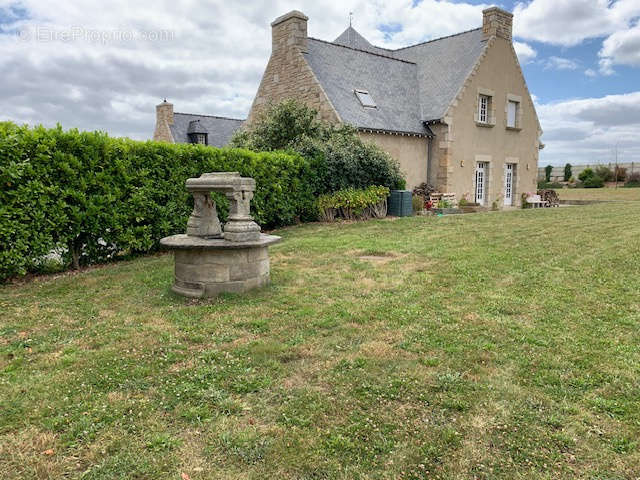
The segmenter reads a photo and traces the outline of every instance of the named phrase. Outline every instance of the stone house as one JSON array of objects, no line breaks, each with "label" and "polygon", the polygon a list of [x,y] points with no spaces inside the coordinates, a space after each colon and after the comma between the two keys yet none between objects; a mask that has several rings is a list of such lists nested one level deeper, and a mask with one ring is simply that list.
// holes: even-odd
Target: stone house
[{"label": "stone house", "polygon": [[[522,192],[535,191],[542,131],[512,43],[512,14],[496,7],[483,10],[482,27],[453,35],[394,50],[374,46],[350,26],[333,43],[307,36],[308,17],[298,11],[290,12],[272,21],[272,52],[247,119],[249,125],[269,103],[294,97],[316,109],[322,119],[336,123],[342,122],[355,126],[364,140],[377,144],[398,161],[410,189],[426,181],[439,190],[484,205],[519,206]],[[168,108],[161,103],[158,107],[158,123],[165,122],[162,108]]]},{"label": "stone house", "polygon": [[156,122],[153,140],[174,143],[196,143],[220,147],[226,146],[234,132],[243,125],[244,120],[208,115],[203,115],[174,112],[173,105],[165,100],[156,107]]}]

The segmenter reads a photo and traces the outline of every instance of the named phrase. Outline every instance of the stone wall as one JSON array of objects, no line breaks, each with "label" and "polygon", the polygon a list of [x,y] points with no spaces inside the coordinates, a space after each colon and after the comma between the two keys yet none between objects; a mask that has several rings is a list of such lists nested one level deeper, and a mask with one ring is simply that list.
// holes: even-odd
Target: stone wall
[{"label": "stone wall", "polygon": [[494,7],[483,10],[483,33],[486,39],[492,36],[500,37],[510,41],[512,40],[512,26],[513,14],[497,7]]},{"label": "stone wall", "polygon": [[272,52],[250,111],[247,122],[248,126],[270,102],[277,103],[283,100],[293,98],[303,102],[318,111],[321,119],[334,123],[340,122],[340,118],[331,103],[303,56],[307,43],[307,17],[300,12],[293,11],[275,20],[272,24]]}]

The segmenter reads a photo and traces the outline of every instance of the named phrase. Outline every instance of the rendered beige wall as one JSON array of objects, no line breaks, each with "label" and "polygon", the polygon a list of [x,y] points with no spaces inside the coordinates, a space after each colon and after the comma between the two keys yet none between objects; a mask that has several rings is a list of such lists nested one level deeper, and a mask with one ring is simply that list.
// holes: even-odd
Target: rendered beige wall
[{"label": "rendered beige wall", "polygon": [[360,132],[360,136],[363,141],[375,144],[388,153],[399,163],[402,172],[407,182],[407,189],[411,189],[420,184],[427,181],[428,139],[423,137],[370,133]]},{"label": "rendered beige wall", "polygon": [[[449,160],[446,187],[459,198],[466,193],[471,202],[474,198],[476,160],[489,160],[489,179],[487,207],[497,200],[499,206],[503,206],[505,163],[517,163],[513,206],[521,205],[521,193],[536,191],[540,131],[533,104],[520,70],[510,41],[498,37],[494,38],[475,74],[471,76],[458,100],[448,112],[449,136]],[[476,124],[478,93],[487,90],[493,91],[493,106],[495,125],[491,127],[483,127]],[[521,97],[520,108],[520,130],[510,130],[506,128],[506,107],[509,94]]]}]

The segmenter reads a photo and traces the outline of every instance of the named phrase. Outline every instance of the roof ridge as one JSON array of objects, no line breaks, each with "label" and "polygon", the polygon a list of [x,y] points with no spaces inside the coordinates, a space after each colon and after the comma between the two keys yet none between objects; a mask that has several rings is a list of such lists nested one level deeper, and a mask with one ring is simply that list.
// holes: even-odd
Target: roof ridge
[{"label": "roof ridge", "polygon": [[[477,28],[471,29],[453,34],[433,39],[407,46],[396,49],[391,51],[397,52],[401,50],[414,47],[425,44],[430,43],[449,38],[469,33],[478,30],[482,30],[482,26]],[[381,46],[377,48],[382,48]]]},{"label": "roof ridge", "polygon": [[[366,50],[359,49],[344,45],[338,44],[324,40],[312,37],[307,37],[308,39],[316,41],[338,47],[344,48],[377,56],[405,63],[416,65],[416,62],[413,62],[406,60],[390,56],[384,55]],[[381,47],[376,47],[371,45],[376,48],[380,48]]]},{"label": "roof ridge", "polygon": [[200,114],[196,114],[180,112],[174,112],[174,114],[186,115],[202,117],[215,118],[229,120],[240,121],[244,121],[247,119],[240,119],[228,117],[214,115]]}]

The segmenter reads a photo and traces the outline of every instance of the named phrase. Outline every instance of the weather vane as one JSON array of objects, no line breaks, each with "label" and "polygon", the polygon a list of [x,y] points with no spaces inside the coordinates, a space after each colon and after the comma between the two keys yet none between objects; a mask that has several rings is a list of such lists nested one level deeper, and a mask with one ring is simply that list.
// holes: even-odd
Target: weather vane
[{"label": "weather vane", "polygon": [[351,28],[352,24],[353,12],[349,12],[349,25]]}]

